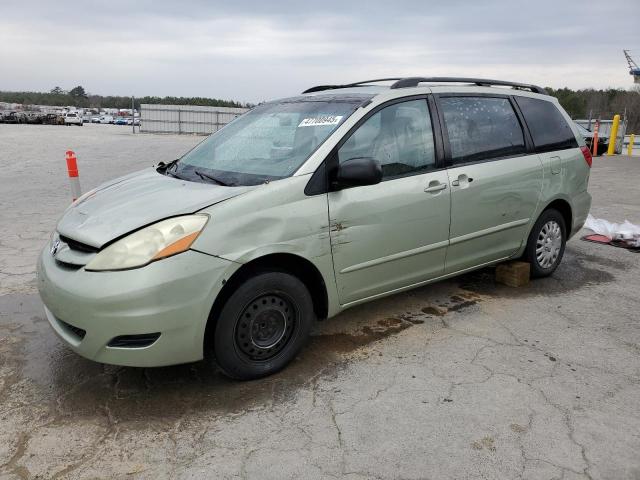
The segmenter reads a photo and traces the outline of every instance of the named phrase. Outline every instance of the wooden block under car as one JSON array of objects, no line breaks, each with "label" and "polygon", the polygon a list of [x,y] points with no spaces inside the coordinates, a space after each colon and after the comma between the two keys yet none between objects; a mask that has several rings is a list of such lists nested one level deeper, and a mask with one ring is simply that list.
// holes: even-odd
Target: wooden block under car
[{"label": "wooden block under car", "polygon": [[496,282],[504,284],[513,287],[520,287],[528,284],[530,279],[530,263],[519,261],[512,261],[500,264],[496,267],[495,278]]}]

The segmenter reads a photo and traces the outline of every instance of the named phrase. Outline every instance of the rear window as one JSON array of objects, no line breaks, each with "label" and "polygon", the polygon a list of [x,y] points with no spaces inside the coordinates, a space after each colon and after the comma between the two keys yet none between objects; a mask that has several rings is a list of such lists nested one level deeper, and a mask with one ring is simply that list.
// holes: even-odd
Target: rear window
[{"label": "rear window", "polygon": [[563,116],[554,103],[547,101],[533,98],[523,97],[516,97],[516,101],[521,109],[530,132],[537,152],[545,152],[579,147],[571,128]]},{"label": "rear window", "polygon": [[462,96],[441,98],[440,102],[450,143],[452,164],[458,164],[475,161],[525,154],[526,150],[523,132],[521,125],[510,102],[507,98]]}]

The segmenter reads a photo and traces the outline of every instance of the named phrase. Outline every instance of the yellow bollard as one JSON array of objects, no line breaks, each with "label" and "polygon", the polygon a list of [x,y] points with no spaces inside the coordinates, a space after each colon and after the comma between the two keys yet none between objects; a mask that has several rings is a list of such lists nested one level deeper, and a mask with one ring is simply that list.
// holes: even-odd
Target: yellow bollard
[{"label": "yellow bollard", "polygon": [[632,156],[633,147],[634,143],[635,135],[631,133],[628,146],[628,150],[627,152],[628,156]]},{"label": "yellow bollard", "polygon": [[609,156],[614,155],[617,137],[618,130],[620,119],[620,115],[616,114],[613,119],[612,127],[610,132],[608,150],[607,155]]}]

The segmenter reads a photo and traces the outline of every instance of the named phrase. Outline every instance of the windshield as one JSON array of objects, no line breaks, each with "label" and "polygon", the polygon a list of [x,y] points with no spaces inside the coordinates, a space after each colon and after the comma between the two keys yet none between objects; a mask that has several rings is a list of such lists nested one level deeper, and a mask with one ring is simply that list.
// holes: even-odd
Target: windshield
[{"label": "windshield", "polygon": [[231,186],[244,185],[254,185],[291,176],[328,137],[331,133],[355,111],[362,101],[309,101],[288,101],[266,104],[256,107],[209,137],[184,156],[173,168],[166,170],[168,174],[195,181],[203,181]]}]

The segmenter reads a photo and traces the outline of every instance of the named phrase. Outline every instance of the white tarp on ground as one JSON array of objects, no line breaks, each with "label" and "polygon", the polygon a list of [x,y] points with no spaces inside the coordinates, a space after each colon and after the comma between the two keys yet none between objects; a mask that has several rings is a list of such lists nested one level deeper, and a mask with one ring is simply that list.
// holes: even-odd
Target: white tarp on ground
[{"label": "white tarp on ground", "polygon": [[626,219],[623,224],[613,223],[603,219],[596,219],[590,213],[584,226],[598,234],[603,235],[613,240],[623,241],[629,245],[635,247],[640,247],[640,226],[633,224]]}]

